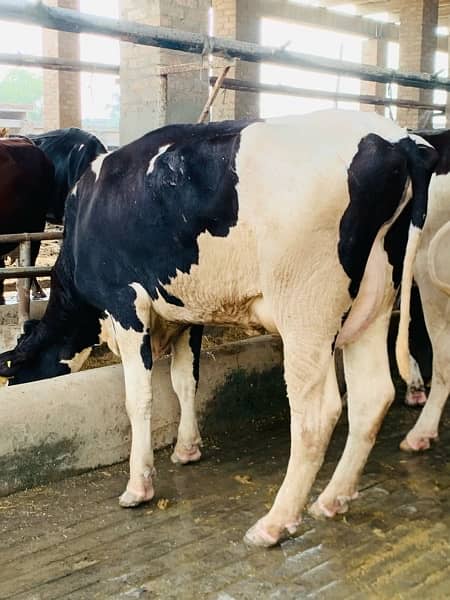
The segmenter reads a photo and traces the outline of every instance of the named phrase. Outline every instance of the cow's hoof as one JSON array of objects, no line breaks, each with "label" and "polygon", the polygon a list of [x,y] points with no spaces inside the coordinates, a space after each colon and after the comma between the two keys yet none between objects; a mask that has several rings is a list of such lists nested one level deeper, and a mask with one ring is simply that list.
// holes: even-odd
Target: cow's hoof
[{"label": "cow's hoof", "polygon": [[120,496],[119,501],[120,507],[129,508],[135,507],[143,503],[148,502],[154,497],[154,490],[152,482],[152,476],[155,476],[156,470],[153,468],[146,472],[142,478],[139,491],[128,485],[124,493]]},{"label": "cow's hoof", "polygon": [[358,492],[348,495],[340,495],[330,502],[323,501],[320,497],[309,507],[308,511],[313,518],[320,519],[332,518],[339,514],[344,514],[348,511],[350,502],[358,497]]},{"label": "cow's hoof", "polygon": [[411,407],[418,406],[422,406],[427,402],[427,397],[424,390],[408,390],[405,396],[405,404]]},{"label": "cow's hoof", "polygon": [[437,434],[435,434],[424,436],[416,435],[412,434],[408,434],[400,444],[400,448],[404,451],[411,452],[417,452],[427,450],[431,447],[431,440],[437,439]]},{"label": "cow's hoof", "polygon": [[247,531],[244,537],[244,543],[250,546],[259,547],[270,547],[276,545],[279,541],[279,536],[275,536],[269,533],[265,527],[263,523],[263,519],[260,519]]},{"label": "cow's hoof", "polygon": [[5,303],[5,299],[0,297],[0,305],[4,305]]},{"label": "cow's hoof", "polygon": [[285,531],[289,534],[295,534],[300,523],[300,520],[287,524],[283,527],[279,528],[277,533],[270,532],[265,524],[265,518],[259,520],[248,530],[243,539],[245,544],[255,547],[271,547],[279,543],[285,536]]},{"label": "cow's hoof", "polygon": [[171,456],[171,461],[175,464],[185,465],[186,464],[199,461],[201,457],[201,452],[198,445],[195,444],[188,448],[181,446],[176,446]]}]

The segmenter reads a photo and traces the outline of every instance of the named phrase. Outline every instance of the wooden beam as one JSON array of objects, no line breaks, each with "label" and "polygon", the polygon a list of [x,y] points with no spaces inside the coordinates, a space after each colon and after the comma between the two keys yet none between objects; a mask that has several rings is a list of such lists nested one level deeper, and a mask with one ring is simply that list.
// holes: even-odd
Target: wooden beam
[{"label": "wooden beam", "polygon": [[81,61],[72,61],[59,58],[41,57],[32,55],[18,54],[10,54],[0,53],[0,65],[11,65],[24,67],[41,68],[51,70],[78,72],[91,72],[118,75],[120,70],[118,65],[111,65],[100,63]]},{"label": "wooden beam", "polygon": [[[325,99],[336,101],[340,100],[380,106],[395,106],[407,108],[419,108],[427,110],[433,110],[442,113],[446,111],[446,104],[428,104],[412,100],[383,98],[375,96],[317,90],[274,84],[259,83],[246,81],[235,79],[226,78],[221,84],[221,88],[230,90],[257,93],[262,92],[299,97]],[[216,84],[218,77],[210,77],[210,84]]]},{"label": "wooden beam", "polygon": [[109,36],[127,42],[203,55],[211,54],[227,58],[237,58],[249,62],[263,62],[300,68],[312,71],[331,73],[384,83],[396,83],[400,85],[426,89],[439,89],[450,90],[450,79],[423,73],[404,73],[396,70],[331,59],[224,38],[220,38],[194,33],[90,15],[67,9],[49,7],[40,2],[23,0],[0,0],[0,18],[25,23],[38,25],[52,29],[78,33],[83,32]]}]

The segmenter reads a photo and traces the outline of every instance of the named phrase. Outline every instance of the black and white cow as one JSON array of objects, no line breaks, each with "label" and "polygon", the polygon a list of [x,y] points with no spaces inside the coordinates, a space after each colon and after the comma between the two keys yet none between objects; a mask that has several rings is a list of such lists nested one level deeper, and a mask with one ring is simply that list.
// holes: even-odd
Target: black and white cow
[{"label": "black and white cow", "polygon": [[[414,275],[420,293],[426,325],[432,343],[432,383],[429,397],[415,425],[402,442],[400,448],[410,451],[426,450],[438,436],[439,422],[450,391],[450,327],[449,323],[450,305],[450,130],[433,132],[424,132],[424,137],[435,147],[439,154],[439,161],[429,186],[429,208],[414,267]],[[416,387],[421,375],[412,369],[410,373],[409,387]]]},{"label": "black and white cow", "polygon": [[[325,111],[299,117],[259,122],[227,122],[202,125],[177,125],[161,128],[93,163],[67,202],[65,239],[55,268],[51,298],[42,322],[28,328],[13,351],[0,355],[0,374],[15,383],[58,374],[63,367],[78,366],[91,346],[106,337],[113,351],[121,355],[126,385],[126,405],[132,428],[129,482],[119,504],[131,507],[152,499],[154,465],[151,434],[151,371],[153,358],[172,345],[174,352],[171,377],[181,405],[181,420],[175,457],[184,462],[198,459],[200,438],[194,412],[195,379],[191,370],[199,349],[199,326],[205,323],[260,328],[281,334],[284,347],[284,370],[291,411],[291,452],[286,476],[269,513],[246,533],[248,543],[265,546],[276,544],[286,530],[294,533],[342,407],[332,358],[335,346],[343,347],[347,385],[350,427],[347,445],[332,479],[313,509],[328,516],[344,510],[348,501],[356,495],[358,481],[384,415],[394,396],[387,355],[386,337],[396,287],[402,278],[403,307],[408,307],[413,258],[426,213],[428,183],[437,155],[431,146],[386,119],[367,113]],[[408,377],[408,315],[402,307],[398,356],[402,375]]]}]

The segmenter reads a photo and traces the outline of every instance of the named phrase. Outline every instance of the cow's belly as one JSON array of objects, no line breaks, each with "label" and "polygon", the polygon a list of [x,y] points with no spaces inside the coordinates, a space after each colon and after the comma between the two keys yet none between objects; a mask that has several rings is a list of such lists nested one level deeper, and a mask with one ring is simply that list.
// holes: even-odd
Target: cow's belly
[{"label": "cow's belly", "polygon": [[249,330],[267,329],[273,332],[274,326],[269,310],[264,301],[260,280],[260,272],[256,247],[252,230],[244,224],[237,224],[226,238],[214,237],[207,233],[202,234],[198,239],[199,249],[199,263],[192,266],[189,273],[178,273],[165,288],[170,295],[176,297],[183,305],[178,306],[167,301],[160,297],[152,303],[156,313],[167,321],[186,323],[200,323],[222,325],[237,325]]}]

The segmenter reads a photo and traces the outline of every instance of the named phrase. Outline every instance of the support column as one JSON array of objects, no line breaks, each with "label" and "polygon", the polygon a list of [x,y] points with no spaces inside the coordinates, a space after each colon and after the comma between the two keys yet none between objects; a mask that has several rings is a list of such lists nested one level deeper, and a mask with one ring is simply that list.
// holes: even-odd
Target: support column
[{"label": "support column", "polygon": [[[399,34],[400,52],[399,69],[404,72],[422,72],[433,73],[435,54],[437,46],[436,28],[438,24],[438,0],[401,0],[400,9],[400,30]],[[397,120],[403,126],[413,128],[430,125],[424,122],[426,111],[414,109],[399,109]],[[428,103],[432,102],[433,94],[432,90],[422,90],[399,86],[399,97],[403,99],[419,100]]]},{"label": "support column", "polygon": [[[450,92],[447,92],[446,112],[445,117],[446,115],[446,125],[445,123],[446,128],[450,128]],[[448,49],[448,73],[450,73],[450,34],[447,39]],[[447,21],[447,27],[449,27],[450,29],[450,18],[448,18]]]},{"label": "support column", "polygon": [[[126,143],[153,129],[169,123],[186,122],[195,122],[199,116],[208,96],[208,60],[196,55],[130,44],[122,42],[120,79],[121,83],[121,113],[120,136],[121,144]],[[186,31],[208,33],[208,20],[209,0],[132,0],[120,0],[121,18],[145,24],[181,29]],[[186,64],[193,65],[194,69],[185,68]],[[168,76],[160,75],[165,71],[169,71]]]},{"label": "support column", "polygon": [[[257,12],[258,3],[247,0],[212,0],[214,29],[213,36],[224,37],[256,43],[260,42],[260,22]],[[221,90],[212,108],[212,120],[250,118],[259,116],[259,95],[255,93],[241,92],[236,92],[228,90]],[[229,72],[228,77],[259,82],[259,68],[258,64],[237,61],[235,66]],[[223,67],[227,62],[219,58],[214,58],[213,63],[214,75],[218,75]]]},{"label": "support column", "polygon": [[[81,127],[81,91],[80,74],[61,71],[44,70],[44,129],[48,130],[69,127]],[[80,61],[80,48],[79,35],[43,29],[43,47],[45,56],[58,57],[76,61]],[[79,10],[79,0],[47,0],[46,5]]]},{"label": "support column", "polygon": [[[363,43],[362,63],[365,64],[381,67],[386,67],[387,63],[387,44],[386,40],[380,39],[369,39]],[[386,97],[386,84],[367,81],[361,81],[360,89],[360,93],[364,95],[370,95],[382,98]],[[360,111],[374,111],[381,115],[384,115],[385,107],[365,104],[360,104]]]}]

